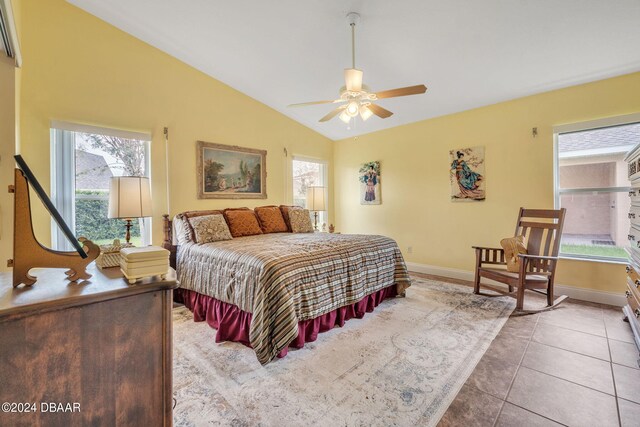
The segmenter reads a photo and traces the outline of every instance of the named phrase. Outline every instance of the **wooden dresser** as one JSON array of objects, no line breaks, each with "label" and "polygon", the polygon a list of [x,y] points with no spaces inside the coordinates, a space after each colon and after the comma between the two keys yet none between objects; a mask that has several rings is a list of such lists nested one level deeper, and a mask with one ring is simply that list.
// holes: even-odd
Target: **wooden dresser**
[{"label": "wooden dresser", "polygon": [[0,275],[0,405],[0,426],[172,426],[172,290],[178,286],[173,269],[165,280],[148,278],[129,286],[118,269],[98,270],[94,264],[87,269],[93,276],[89,282],[77,284],[66,282],[63,269],[39,269],[32,272],[39,280],[30,288],[13,288],[10,272]]},{"label": "wooden dresser", "polygon": [[[640,242],[640,143],[629,152],[625,158],[628,164],[628,176],[632,187],[629,193],[631,203],[630,210],[628,215],[630,227],[628,236],[630,244],[626,249],[629,254],[629,263],[626,268],[627,274],[626,282],[627,287],[626,294],[627,304],[623,309],[626,321],[628,321],[633,333],[636,345],[640,352]],[[638,362],[640,367],[640,356]]]}]

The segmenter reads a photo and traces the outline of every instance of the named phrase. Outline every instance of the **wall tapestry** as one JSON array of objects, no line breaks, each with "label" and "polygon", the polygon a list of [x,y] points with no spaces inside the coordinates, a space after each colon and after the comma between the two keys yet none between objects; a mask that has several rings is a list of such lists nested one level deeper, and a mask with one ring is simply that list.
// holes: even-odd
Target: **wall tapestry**
[{"label": "wall tapestry", "polygon": [[484,147],[473,147],[454,150],[450,150],[450,167],[451,201],[480,201],[485,199],[485,162]]},{"label": "wall tapestry", "polygon": [[197,159],[198,199],[217,199],[266,198],[266,151],[254,149],[197,141]]},{"label": "wall tapestry", "polygon": [[376,161],[364,163],[359,169],[360,193],[360,204],[365,205],[374,205],[381,204],[380,187],[380,163]]}]

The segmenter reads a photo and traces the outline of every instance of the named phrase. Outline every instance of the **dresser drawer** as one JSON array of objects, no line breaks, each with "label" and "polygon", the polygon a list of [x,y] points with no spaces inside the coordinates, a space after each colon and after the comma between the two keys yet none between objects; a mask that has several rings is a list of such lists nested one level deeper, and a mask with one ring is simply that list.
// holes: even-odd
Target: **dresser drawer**
[{"label": "dresser drawer", "polygon": [[639,280],[637,275],[634,279],[630,274],[627,281],[627,283],[628,291],[632,294],[636,301],[640,304],[640,278]]},{"label": "dresser drawer", "polygon": [[632,188],[628,193],[630,198],[631,204],[636,206],[640,205],[640,188]]},{"label": "dresser drawer", "polygon": [[629,245],[633,248],[640,248],[640,225],[631,224],[629,230],[628,239],[629,241]]},{"label": "dresser drawer", "polygon": [[640,273],[638,273],[638,269],[632,265],[630,264],[626,266],[626,271],[629,278],[633,283],[640,283]]},{"label": "dresser drawer", "polygon": [[631,224],[636,225],[639,229],[640,227],[640,206],[636,206],[632,205],[628,214],[628,218]]},{"label": "dresser drawer", "polygon": [[625,293],[627,302],[634,312],[637,313],[636,310],[640,310],[640,296],[634,283],[627,279],[627,285],[628,289]]}]

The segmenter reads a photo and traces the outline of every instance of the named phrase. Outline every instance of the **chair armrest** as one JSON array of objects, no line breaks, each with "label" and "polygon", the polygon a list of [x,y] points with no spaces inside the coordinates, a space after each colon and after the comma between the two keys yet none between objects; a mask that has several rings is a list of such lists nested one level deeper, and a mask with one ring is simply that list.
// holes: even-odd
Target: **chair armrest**
[{"label": "chair armrest", "polygon": [[480,267],[484,264],[501,265],[506,265],[504,251],[504,249],[500,248],[491,248],[487,247],[471,246],[476,252],[476,268]]},{"label": "chair armrest", "polygon": [[498,248],[484,247],[476,246],[472,246],[473,249],[480,250],[492,250],[499,251],[503,252],[505,250],[501,248]]},{"label": "chair armrest", "polygon": [[538,260],[555,261],[559,259],[558,257],[549,256],[545,256],[526,254],[519,254],[517,255],[521,258],[526,258],[531,259]]},{"label": "chair armrest", "polygon": [[548,273],[553,274],[555,270],[556,264],[558,257],[549,256],[545,256],[525,254],[518,254],[518,256],[521,261],[520,274],[526,273]]}]

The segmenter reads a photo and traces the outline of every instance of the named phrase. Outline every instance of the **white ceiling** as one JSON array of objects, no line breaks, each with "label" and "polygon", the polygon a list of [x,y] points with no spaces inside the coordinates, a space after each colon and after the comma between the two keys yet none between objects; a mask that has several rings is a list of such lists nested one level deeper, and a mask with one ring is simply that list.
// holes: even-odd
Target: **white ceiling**
[{"label": "white ceiling", "polygon": [[[536,93],[640,70],[640,0],[486,0],[482,1],[460,0],[437,1],[431,0],[281,0],[275,1],[253,0],[67,0],[79,7],[332,139],[340,139]],[[344,17],[350,10],[362,15],[356,36],[356,66],[364,71],[364,81],[374,91],[425,83],[429,89],[426,94],[378,101],[380,105],[396,113],[389,119],[373,117],[366,122],[359,120],[350,128],[337,118],[324,124],[317,120],[332,109],[331,104],[301,108],[287,108],[287,104],[336,98],[343,83],[343,68],[350,68],[350,30]]]}]

